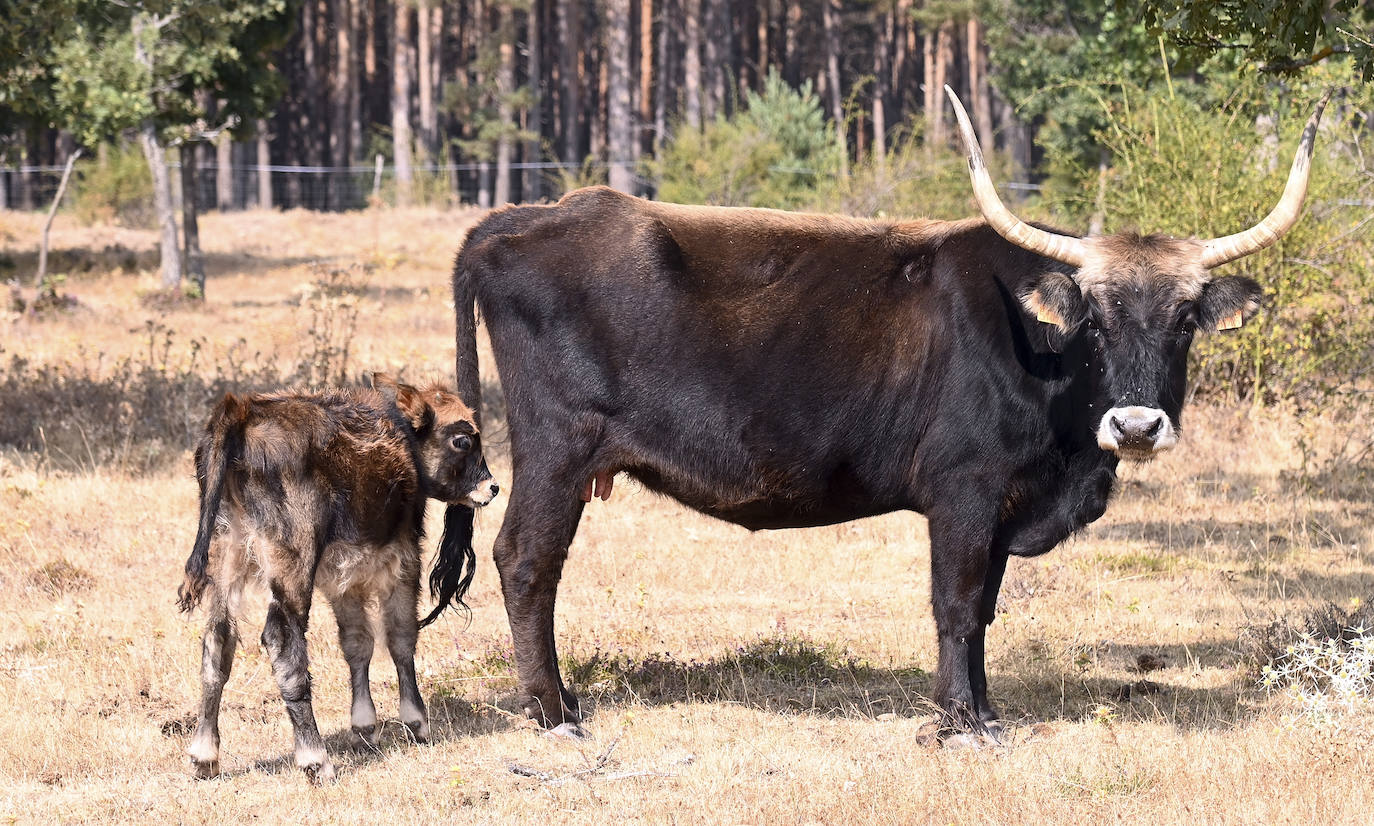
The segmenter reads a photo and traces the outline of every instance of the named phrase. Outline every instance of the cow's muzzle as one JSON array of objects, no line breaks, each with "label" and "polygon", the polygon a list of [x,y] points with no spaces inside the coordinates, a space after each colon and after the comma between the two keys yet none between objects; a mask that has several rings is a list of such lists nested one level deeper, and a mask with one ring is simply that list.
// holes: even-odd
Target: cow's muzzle
[{"label": "cow's muzzle", "polygon": [[1148,460],[1158,453],[1174,446],[1177,442],[1177,434],[1168,416],[1163,410],[1141,406],[1114,407],[1103,415],[1097,430],[1098,445],[1103,449],[1114,452],[1121,458],[1132,461]]}]

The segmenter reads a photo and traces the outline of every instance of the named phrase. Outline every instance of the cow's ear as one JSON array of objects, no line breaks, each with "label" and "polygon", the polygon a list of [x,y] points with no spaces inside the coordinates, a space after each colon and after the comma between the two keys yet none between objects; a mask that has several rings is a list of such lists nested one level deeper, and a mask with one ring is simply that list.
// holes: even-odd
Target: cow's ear
[{"label": "cow's ear", "polygon": [[1198,301],[1198,326],[1204,333],[1236,329],[1252,318],[1260,309],[1263,292],[1259,284],[1251,278],[1240,276],[1226,276],[1214,280],[1205,285]]},{"label": "cow's ear", "polygon": [[1040,278],[1030,289],[1022,293],[1021,300],[1027,311],[1040,322],[1051,325],[1064,335],[1070,335],[1075,332],[1087,316],[1088,308],[1081,291],[1072,278],[1061,273],[1049,273]]}]

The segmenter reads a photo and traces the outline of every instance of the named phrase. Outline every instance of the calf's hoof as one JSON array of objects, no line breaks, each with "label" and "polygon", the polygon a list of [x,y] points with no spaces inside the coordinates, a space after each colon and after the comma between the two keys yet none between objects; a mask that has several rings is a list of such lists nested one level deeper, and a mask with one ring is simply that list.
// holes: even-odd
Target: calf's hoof
[{"label": "calf's hoof", "polygon": [[220,775],[220,767],[218,759],[208,759],[204,760],[193,757],[190,760],[192,772],[197,779],[211,779]]},{"label": "calf's hoof", "polygon": [[331,762],[326,758],[323,762],[315,765],[302,766],[302,769],[311,785],[318,786],[331,783],[335,780],[335,769]]}]

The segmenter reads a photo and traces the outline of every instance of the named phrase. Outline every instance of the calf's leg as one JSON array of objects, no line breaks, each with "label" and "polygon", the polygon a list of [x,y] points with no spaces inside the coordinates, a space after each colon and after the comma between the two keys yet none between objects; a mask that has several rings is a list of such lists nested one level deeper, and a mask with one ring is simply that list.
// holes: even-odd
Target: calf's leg
[{"label": "calf's leg", "polygon": [[288,590],[275,580],[271,585],[272,596],[261,640],[271,658],[273,672],[293,727],[295,762],[314,784],[333,780],[334,768],[328,756],[313,713],[305,634],[308,621],[311,594],[309,588]]},{"label": "calf's leg", "polygon": [[230,674],[237,644],[237,634],[223,597],[216,588],[213,594],[207,622],[202,641],[202,697],[196,729],[187,751],[190,757],[193,771],[199,778],[210,778],[219,775],[219,752],[220,740],[218,721],[223,688]]},{"label": "calf's leg", "polygon": [[418,630],[417,607],[419,591],[419,548],[414,542],[402,549],[400,577],[384,600],[382,607],[382,615],[389,651],[396,669],[400,696],[399,707],[401,720],[410,730],[418,742],[429,742],[430,728],[427,711],[418,687],[414,661]]},{"label": "calf's leg", "polygon": [[375,645],[373,634],[361,595],[351,591],[334,598],[331,602],[338,626],[340,645],[349,666],[352,698],[350,719],[352,730],[364,741],[374,747],[378,744],[377,716],[369,685],[369,668]]}]

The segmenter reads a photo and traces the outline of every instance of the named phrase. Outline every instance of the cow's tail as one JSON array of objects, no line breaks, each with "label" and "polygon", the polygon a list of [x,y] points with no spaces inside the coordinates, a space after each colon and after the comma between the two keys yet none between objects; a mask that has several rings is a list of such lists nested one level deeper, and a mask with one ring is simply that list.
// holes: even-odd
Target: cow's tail
[{"label": "cow's tail", "polygon": [[467,609],[462,599],[471,584],[475,572],[476,562],[473,541],[474,508],[458,505],[449,505],[446,510],[444,527],[434,565],[429,578],[431,596],[437,598],[437,603],[432,611],[420,621],[419,627],[423,628],[435,621],[442,612],[454,602]]},{"label": "cow's tail", "polygon": [[178,591],[178,605],[181,611],[189,612],[197,606],[210,579],[207,572],[209,546],[213,536],[222,499],[225,479],[230,463],[242,455],[245,429],[250,408],[244,399],[229,392],[216,408],[207,427],[209,438],[202,443],[202,449],[197,452],[197,474],[200,485],[200,513],[198,529],[193,549],[185,564],[185,578]]}]

